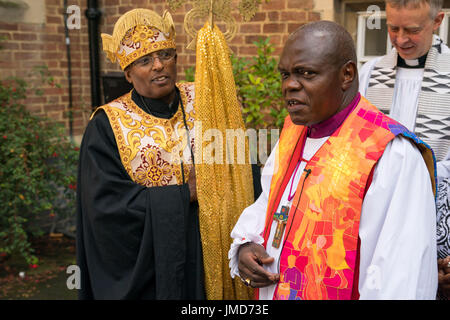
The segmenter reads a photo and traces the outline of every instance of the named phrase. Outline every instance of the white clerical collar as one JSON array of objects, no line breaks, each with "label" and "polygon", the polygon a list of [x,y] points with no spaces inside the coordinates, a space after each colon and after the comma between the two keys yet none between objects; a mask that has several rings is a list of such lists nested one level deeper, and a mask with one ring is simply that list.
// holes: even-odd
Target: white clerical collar
[{"label": "white clerical collar", "polygon": [[407,60],[409,59],[404,59],[406,65],[411,66],[411,67],[418,66],[419,64],[419,59]]},{"label": "white clerical collar", "polygon": [[426,53],[426,54],[416,59],[404,59],[399,55],[398,54],[397,65],[398,67],[407,68],[424,68],[425,66],[427,55],[429,53]]}]

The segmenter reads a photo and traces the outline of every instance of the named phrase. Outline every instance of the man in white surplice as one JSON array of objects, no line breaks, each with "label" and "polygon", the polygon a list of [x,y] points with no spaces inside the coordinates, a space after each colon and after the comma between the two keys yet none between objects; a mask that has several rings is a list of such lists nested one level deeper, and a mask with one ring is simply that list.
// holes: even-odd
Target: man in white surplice
[{"label": "man in white surplice", "polygon": [[[308,162],[318,150],[322,147],[345,120],[341,116],[359,96],[355,50],[350,35],[340,26],[325,21],[307,25],[291,34],[280,58],[279,67],[282,79],[282,88],[290,118],[295,125],[306,125],[311,133],[305,140],[302,158],[297,164],[298,168],[291,176],[285,190],[271,190],[272,177],[276,174],[275,168],[276,158],[281,139],[277,144],[268,159],[262,172],[262,193],[255,203],[244,210],[231,234],[233,242],[229,251],[231,277],[239,276],[247,284],[258,289],[258,299],[273,299],[280,278],[279,265],[284,243],[277,248],[271,245],[278,224],[273,221],[265,248],[263,235],[265,229],[268,200],[272,192],[283,192],[276,211],[280,213],[281,205],[292,195],[289,186],[297,186]],[[373,178],[363,200],[359,228],[360,247],[359,252],[359,272],[357,290],[360,299],[434,299],[437,288],[436,244],[436,216],[433,191],[428,170],[418,148],[403,136],[398,135],[388,143],[373,170]],[[343,59],[348,62],[342,67],[340,76],[336,76],[333,61]],[[289,96],[303,97],[301,101],[296,101]],[[346,87],[336,91],[334,87],[342,88],[347,80]]]},{"label": "man in white surplice", "polygon": [[[439,37],[432,33],[439,28],[444,16],[442,10],[442,0],[386,0],[386,7],[387,26],[390,39],[394,48],[388,55],[376,58],[366,63],[360,70],[360,92],[385,113],[402,124],[431,146],[435,153],[437,161],[437,176],[439,185],[448,185],[450,181],[450,50]],[[447,274],[446,279],[441,279],[438,286],[450,285],[450,263],[449,232],[448,228],[439,228],[438,252],[440,271],[443,275]],[[438,224],[442,227],[446,213],[438,212],[439,219]],[[446,264],[441,263],[445,257]],[[438,191],[445,189],[441,187]]]}]

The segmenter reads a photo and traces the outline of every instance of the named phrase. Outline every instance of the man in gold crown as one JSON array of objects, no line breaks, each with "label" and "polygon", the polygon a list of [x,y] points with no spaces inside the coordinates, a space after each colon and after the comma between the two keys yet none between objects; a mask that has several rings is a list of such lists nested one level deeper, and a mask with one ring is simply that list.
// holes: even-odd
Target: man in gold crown
[{"label": "man in gold crown", "polygon": [[127,79],[134,87],[131,92],[97,109],[92,116],[84,135],[80,156],[77,202],[77,262],[81,269],[80,299],[205,299],[202,253],[198,217],[198,209],[192,151],[194,132],[193,84],[176,84],[176,64],[177,60],[174,25],[170,14],[166,12],[162,17],[150,10],[136,9],[125,14],[116,22],[112,36],[102,34],[104,50],[111,61],[118,61]]},{"label": "man in gold crown", "polygon": [[[177,84],[176,68],[177,60],[174,25],[170,14],[166,11],[162,17],[150,10],[136,9],[124,14],[116,23],[112,35],[102,34],[104,50],[111,61],[118,61],[127,79],[134,87],[131,92],[97,109],[92,116],[85,133],[80,152],[77,201],[77,262],[81,269],[81,299],[249,299],[253,291],[229,277],[227,253],[231,241],[229,234],[242,210],[253,201],[252,174],[250,164],[209,164],[202,161],[203,156],[194,152],[194,146],[202,146],[201,134],[212,128],[224,132],[229,128],[240,129],[244,128],[240,107],[236,97],[231,63],[228,56],[229,50],[218,28],[203,28],[197,43],[196,83]],[[214,75],[223,82],[213,83],[208,77]],[[211,64],[210,58],[220,61],[220,65]],[[214,39],[212,44],[204,39]]]}]

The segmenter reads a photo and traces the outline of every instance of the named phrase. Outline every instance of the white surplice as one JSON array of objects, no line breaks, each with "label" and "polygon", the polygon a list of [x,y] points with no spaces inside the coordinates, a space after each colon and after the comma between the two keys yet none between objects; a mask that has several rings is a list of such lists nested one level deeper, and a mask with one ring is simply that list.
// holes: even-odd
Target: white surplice
[{"label": "white surplice", "polygon": [[[393,99],[389,116],[402,124],[413,133],[415,128],[419,94],[422,87],[422,81],[424,72],[424,68],[407,68],[397,67]],[[371,73],[375,65],[383,57],[378,57],[364,64],[359,72],[359,79],[360,83],[359,88],[361,95],[366,96]],[[450,149],[444,159],[437,159],[437,176],[439,181],[445,178],[450,178]],[[448,53],[448,47],[443,46],[443,50]]]},{"label": "white surplice", "polygon": [[[429,175],[424,161],[417,148],[403,137],[396,137],[387,146],[375,168],[372,182],[366,194],[362,207],[359,234],[361,240],[359,286],[360,299],[435,299],[437,287],[436,242],[436,214],[433,194]],[[278,142],[265,165],[261,176],[262,193],[255,203],[245,209],[231,233],[233,240],[229,253],[231,274],[233,278],[239,275],[237,256],[238,249],[241,244],[251,241],[259,244],[263,243],[263,235],[270,185],[274,168],[275,153],[278,147]],[[279,260],[282,244],[279,249],[271,247],[276,225],[273,221],[266,251],[276,262],[264,267],[271,272],[279,274]],[[317,139],[310,138],[306,140],[303,156],[308,161],[329,137]],[[282,196],[277,212],[287,201],[291,183],[294,191],[307,163],[301,162],[296,174],[289,182]],[[276,285],[260,288],[260,300],[273,299]]]}]

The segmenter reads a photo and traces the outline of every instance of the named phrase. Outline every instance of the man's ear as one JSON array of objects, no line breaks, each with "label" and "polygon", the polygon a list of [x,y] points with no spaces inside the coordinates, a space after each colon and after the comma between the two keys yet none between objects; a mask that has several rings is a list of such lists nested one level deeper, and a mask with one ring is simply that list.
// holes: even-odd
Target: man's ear
[{"label": "man's ear", "polygon": [[349,89],[352,85],[356,77],[358,76],[357,69],[355,62],[354,62],[350,60],[343,65],[341,69],[342,89],[345,91]]},{"label": "man's ear", "polygon": [[132,78],[130,74],[131,72],[131,68],[127,68],[124,70],[124,74],[127,81],[131,84],[132,84]]},{"label": "man's ear", "polygon": [[433,24],[433,31],[436,31],[440,26],[444,18],[445,14],[445,13],[441,11],[441,12],[438,13],[434,19]]}]

